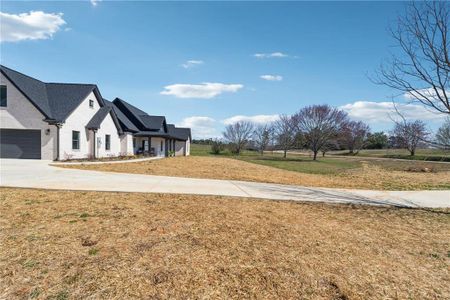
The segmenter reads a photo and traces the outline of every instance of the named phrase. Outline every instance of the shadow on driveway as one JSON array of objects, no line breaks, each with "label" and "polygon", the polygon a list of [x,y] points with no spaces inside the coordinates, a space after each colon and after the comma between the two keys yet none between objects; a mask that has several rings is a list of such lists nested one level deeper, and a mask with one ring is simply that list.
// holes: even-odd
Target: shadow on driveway
[{"label": "shadow on driveway", "polygon": [[[298,200],[322,202],[335,203],[345,203],[369,205],[388,206],[403,208],[413,208],[420,207],[412,202],[402,199],[391,199],[393,200],[385,199],[390,196],[386,195],[384,199],[376,199],[373,197],[364,196],[356,193],[343,191],[344,190],[332,190],[316,188],[280,186],[276,185],[256,185],[245,183],[240,183],[241,187],[261,193],[269,195],[274,195],[278,196],[280,200]],[[250,194],[252,192],[247,190]]]}]

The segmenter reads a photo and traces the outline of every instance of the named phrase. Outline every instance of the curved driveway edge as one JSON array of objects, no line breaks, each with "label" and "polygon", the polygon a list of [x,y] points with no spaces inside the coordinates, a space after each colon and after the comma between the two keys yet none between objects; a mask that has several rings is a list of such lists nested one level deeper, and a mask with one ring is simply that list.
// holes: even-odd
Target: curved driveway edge
[{"label": "curved driveway edge", "polygon": [[260,198],[276,200],[310,201],[334,203],[346,203],[376,205],[385,205],[403,207],[426,207],[431,208],[450,207],[450,191],[379,191],[319,188],[274,184],[224,180],[201,179],[161,176],[103,172],[61,168],[49,165],[51,161],[33,160],[24,160],[2,159],[0,163],[0,186],[51,189],[101,191],[167,193],[211,195],[230,196]]}]

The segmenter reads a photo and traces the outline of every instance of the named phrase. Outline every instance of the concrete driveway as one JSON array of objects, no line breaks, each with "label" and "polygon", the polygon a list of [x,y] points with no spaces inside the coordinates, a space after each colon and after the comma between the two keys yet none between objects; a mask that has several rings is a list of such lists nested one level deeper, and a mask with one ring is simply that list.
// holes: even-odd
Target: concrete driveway
[{"label": "concrete driveway", "polygon": [[131,192],[173,193],[249,197],[279,200],[310,201],[336,203],[348,203],[374,205],[385,205],[405,207],[427,207],[431,208],[444,207],[450,207],[450,191],[378,191],[320,188],[224,180],[199,179],[175,177],[131,174],[90,171],[60,168],[49,165],[52,161],[0,159],[0,186],[53,189]]}]

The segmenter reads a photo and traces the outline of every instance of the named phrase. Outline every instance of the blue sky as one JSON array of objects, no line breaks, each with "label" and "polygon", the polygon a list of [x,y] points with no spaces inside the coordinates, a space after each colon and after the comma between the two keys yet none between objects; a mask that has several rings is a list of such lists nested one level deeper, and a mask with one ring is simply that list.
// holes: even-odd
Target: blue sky
[{"label": "blue sky", "polygon": [[[374,130],[385,130],[393,127],[387,113],[391,108],[390,97],[397,92],[374,84],[367,78],[392,51],[396,51],[387,30],[390,21],[394,21],[398,14],[404,12],[405,3],[400,2],[138,2],[82,1],[72,2],[1,2],[2,19],[1,63],[42,80],[54,82],[82,82],[98,84],[102,94],[107,99],[122,98],[153,115],[165,115],[169,122],[193,127],[194,137],[219,136],[224,125],[234,120],[248,119],[260,122],[271,120],[281,113],[293,113],[305,105],[326,103],[346,109],[353,118],[367,121]],[[424,118],[433,130],[443,121],[419,106],[407,106],[408,116]]]}]

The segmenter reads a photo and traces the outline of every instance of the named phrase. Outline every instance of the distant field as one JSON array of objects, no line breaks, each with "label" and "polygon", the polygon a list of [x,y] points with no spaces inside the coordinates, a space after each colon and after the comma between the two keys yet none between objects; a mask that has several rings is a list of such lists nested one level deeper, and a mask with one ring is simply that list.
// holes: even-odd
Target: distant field
[{"label": "distant field", "polygon": [[[360,150],[357,156],[362,157],[369,157],[392,158],[402,159],[415,160],[445,161],[450,162],[450,150],[432,149],[417,149],[415,156],[412,157],[408,151],[404,149],[382,149],[366,150]],[[328,154],[333,155],[349,155],[347,151],[333,151]]]},{"label": "distant field", "polygon": [[212,155],[210,152],[211,149],[209,145],[205,145],[193,144],[191,147],[191,156],[207,156],[228,157],[258,164],[274,167],[291,171],[301,172],[313,174],[329,174],[338,172],[344,170],[361,167],[360,166],[359,162],[349,160],[332,158],[323,158],[315,162],[306,157],[294,155],[290,155],[285,160],[281,153],[266,153],[262,156],[258,153],[254,151],[243,151],[240,156],[233,155],[228,151],[224,151],[219,155]]},{"label": "distant field", "polygon": [[450,257],[450,217],[444,212],[351,205],[314,204],[228,197],[133,193],[81,192],[0,188],[0,299],[267,299],[448,299],[450,294],[450,274],[448,269]]},{"label": "distant field", "polygon": [[[219,155],[211,155],[211,146],[207,145],[192,144],[191,149],[191,155],[196,156],[206,156],[229,157],[259,164],[283,169],[293,171],[314,174],[336,174],[348,170],[361,168],[363,163],[389,170],[404,171],[413,168],[428,168],[437,171],[450,171],[450,163],[446,164],[440,164],[426,161],[380,160],[367,160],[366,157],[375,157],[382,158],[382,152],[379,150],[363,150],[362,155],[348,157],[338,157],[328,154],[325,157],[319,156],[317,161],[313,161],[311,156],[307,152],[289,153],[286,160],[280,152],[267,152],[262,156],[258,153],[254,151],[243,151],[240,156],[232,155],[229,151],[225,150]],[[442,150],[433,151],[425,148],[422,153],[433,153],[437,155],[444,153]],[[404,153],[404,150],[393,150],[391,154],[396,153]],[[332,154],[342,154],[348,152],[334,152]],[[374,155],[370,155],[371,151],[374,151]]]}]

